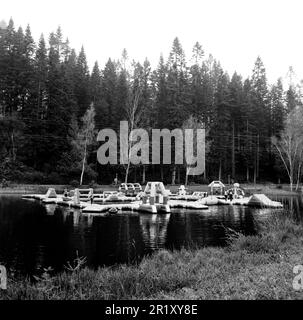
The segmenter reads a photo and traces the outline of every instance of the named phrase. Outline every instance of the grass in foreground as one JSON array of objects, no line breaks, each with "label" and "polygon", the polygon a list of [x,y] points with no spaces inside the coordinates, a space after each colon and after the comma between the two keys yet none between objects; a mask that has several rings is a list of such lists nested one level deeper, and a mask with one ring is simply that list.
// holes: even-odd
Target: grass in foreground
[{"label": "grass in foreground", "polygon": [[229,239],[230,245],[225,248],[206,248],[195,250],[184,250],[172,252],[164,250],[159,251],[151,257],[147,257],[138,265],[101,268],[97,271],[86,268],[75,268],[52,277],[47,274],[34,285],[27,280],[21,281],[9,280],[7,292],[0,292],[0,299],[124,299],[303,299],[303,291],[299,292],[293,289],[292,284],[294,276],[293,267],[299,264],[303,264],[303,226],[296,223],[283,213],[274,216],[262,226],[262,230],[258,236],[246,236],[239,234],[231,233]]}]

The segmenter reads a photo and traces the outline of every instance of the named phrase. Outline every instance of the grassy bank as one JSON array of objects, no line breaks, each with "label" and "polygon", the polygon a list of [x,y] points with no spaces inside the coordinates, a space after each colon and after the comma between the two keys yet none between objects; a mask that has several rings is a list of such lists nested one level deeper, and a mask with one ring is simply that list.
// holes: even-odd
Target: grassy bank
[{"label": "grassy bank", "polygon": [[146,257],[140,264],[129,266],[125,265],[114,267],[101,268],[96,271],[83,267],[75,268],[52,277],[48,273],[34,285],[26,280],[20,281],[9,279],[7,292],[0,292],[0,299],[303,299],[303,291],[299,292],[295,291],[292,286],[294,265],[303,264],[303,226],[298,224],[283,213],[276,215],[263,225],[258,236],[246,236],[239,234],[230,234],[230,245],[225,248],[205,248],[194,250],[184,250],[172,252],[162,250],[150,257]]},{"label": "grassy bank", "polygon": [[[10,184],[9,187],[1,188],[0,186],[0,195],[3,194],[45,194],[49,188],[55,188],[56,192],[59,193],[63,193],[65,189],[71,190],[70,189],[76,188],[69,185],[49,185],[29,184]],[[94,188],[95,192],[100,192],[104,190],[117,190],[118,188],[114,186],[110,185],[105,185],[103,186],[101,185],[96,188]],[[86,185],[84,185],[80,188],[90,188],[90,186]]]}]

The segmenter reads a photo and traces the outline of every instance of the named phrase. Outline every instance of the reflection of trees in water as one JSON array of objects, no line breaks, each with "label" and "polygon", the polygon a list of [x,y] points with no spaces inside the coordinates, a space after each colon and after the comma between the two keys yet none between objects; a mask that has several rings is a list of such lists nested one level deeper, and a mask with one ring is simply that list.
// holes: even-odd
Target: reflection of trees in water
[{"label": "reflection of trees in water", "polygon": [[[60,250],[65,247],[68,252],[69,259],[74,258],[77,250],[80,255],[86,255],[89,265],[109,265],[117,263],[126,263],[134,261],[145,253],[157,248],[165,247],[178,249],[184,246],[224,245],[226,240],[226,227],[248,234],[255,233],[259,222],[265,219],[272,213],[272,209],[258,209],[241,206],[213,206],[206,210],[200,211],[176,210],[170,215],[164,215],[141,214],[137,215],[125,214],[105,217],[89,215],[83,215],[77,210],[71,213],[65,208],[57,214],[57,223],[61,220],[65,226],[65,239],[69,238]],[[298,215],[302,206],[302,198],[288,196],[285,200],[286,207],[293,208],[294,212]]]},{"label": "reflection of trees in water", "polygon": [[289,215],[293,218],[298,221],[303,221],[303,213],[302,215],[303,209],[303,195],[296,195],[292,196],[272,196],[270,197],[272,200],[279,201],[283,204],[283,211],[284,213]]},{"label": "reflection of trees in water", "polygon": [[[39,274],[41,268],[51,266],[58,270],[66,263],[67,253],[67,240],[72,232],[72,229],[65,223],[67,214],[58,209],[56,206],[46,206],[42,205],[38,202],[33,202],[12,198],[6,202],[0,201],[4,205],[3,210],[4,216],[10,213],[9,222],[9,226],[5,226],[3,231],[1,227],[4,221],[2,214],[0,214],[0,252],[5,248],[4,259],[9,267],[14,268],[25,274]],[[2,236],[6,235],[6,240],[2,242]]]},{"label": "reflection of trees in water", "polygon": [[213,244],[215,243],[210,243],[209,239],[212,239],[212,234],[215,227],[214,220],[214,215],[210,212],[206,213],[189,211],[185,210],[180,210],[182,211],[177,211],[172,214],[169,225],[167,235],[167,246],[172,249],[179,249],[183,247],[189,247],[202,246],[206,244]]},{"label": "reflection of trees in water", "polygon": [[[127,261],[129,262],[131,258],[132,255],[130,243],[130,223],[129,218],[128,216],[124,216],[123,218],[118,220],[118,227],[117,231],[118,235],[116,245],[116,254],[121,255],[125,256]],[[120,249],[123,248],[122,250]]]},{"label": "reflection of trees in water", "polygon": [[170,214],[140,214],[140,223],[143,240],[146,246],[153,249],[160,248],[164,247],[166,240],[167,228],[170,218]]},{"label": "reflection of trees in water", "polygon": [[174,248],[178,249],[184,246],[187,247],[216,246],[221,246],[226,244],[227,228],[246,234],[250,234],[255,233],[255,223],[254,218],[250,209],[242,206],[233,206],[213,206],[206,210],[193,211],[183,210],[175,210],[171,217],[167,235],[167,246],[170,248]]},{"label": "reflection of trees in water", "polygon": [[95,250],[94,265],[109,265],[117,263],[129,263],[134,261],[143,254],[142,237],[140,233],[140,228],[138,215],[130,214],[124,214],[120,215],[117,215],[102,217],[95,216],[93,220],[92,231],[95,235]]},{"label": "reflection of trees in water", "polygon": [[93,223],[93,215],[88,215],[87,217],[87,221],[88,227],[91,227]]},{"label": "reflection of trees in water", "polygon": [[93,244],[94,239],[94,235],[89,232],[90,229],[88,217],[81,214],[80,210],[76,209],[65,209],[63,213],[64,221],[65,225],[72,231],[69,233],[67,246],[68,245],[69,250],[68,251],[69,260],[74,260],[77,256],[77,255],[86,257],[89,265],[92,259],[91,254],[91,248]]},{"label": "reflection of trees in water", "polygon": [[297,196],[285,197],[284,204],[285,202],[284,208],[285,206],[288,210],[287,214],[288,213],[293,218],[298,221],[302,221],[303,220],[302,215],[302,210],[303,206],[302,195],[301,196]]},{"label": "reflection of trees in water", "polygon": [[66,208],[62,208],[56,207],[54,211],[54,216],[55,220],[59,222],[60,219],[62,223],[65,224],[67,221],[68,214],[68,210]]},{"label": "reflection of trees in water", "polygon": [[76,210],[72,212],[73,216],[73,224],[74,226],[79,227],[79,225],[82,226],[82,224],[79,224],[80,220],[80,211]]},{"label": "reflection of trees in water", "polygon": [[126,263],[131,262],[143,251],[142,240],[140,233],[139,221],[138,216],[130,215],[126,214],[114,216],[82,215],[79,210],[70,211],[70,209],[64,208],[59,208],[54,215],[61,220],[63,225],[71,231],[66,234],[65,246],[68,248],[68,259],[73,260],[76,256],[76,251],[81,256],[87,257],[87,264],[95,266],[104,265],[111,265],[117,263]]},{"label": "reflection of trees in water", "polygon": [[[181,210],[174,209],[172,215],[132,214],[126,213],[105,217],[81,214],[79,210],[53,205],[44,206],[35,201],[27,201],[12,197],[8,198],[0,197],[0,260],[6,263],[8,267],[14,267],[26,273],[36,273],[37,268],[52,266],[58,271],[69,261],[75,259],[77,250],[80,256],[86,256],[89,266],[109,265],[120,263],[131,262],[156,248],[164,247],[175,248],[186,246],[222,245],[225,241],[226,231],[223,226],[248,234],[254,230],[255,223],[265,219],[278,210],[268,209],[258,209],[241,206],[213,206],[206,210],[197,211]],[[276,197],[271,199],[283,202],[285,209],[278,211],[284,214],[291,213],[302,220],[302,213],[303,203],[302,196],[288,197]]]}]

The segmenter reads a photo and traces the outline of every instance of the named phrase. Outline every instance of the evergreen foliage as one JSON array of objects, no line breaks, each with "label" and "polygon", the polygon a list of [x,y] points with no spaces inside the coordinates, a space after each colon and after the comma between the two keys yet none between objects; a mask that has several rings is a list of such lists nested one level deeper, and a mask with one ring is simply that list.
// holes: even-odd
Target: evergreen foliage
[{"label": "evergreen foliage", "polygon": [[[167,62],[161,54],[158,66],[153,71],[147,57],[142,64],[136,61],[131,61],[125,48],[120,59],[116,61],[109,59],[102,70],[96,61],[90,73],[84,48],[78,53],[70,46],[60,27],[49,35],[47,42],[42,34],[37,44],[33,40],[29,25],[25,30],[15,27],[12,18],[7,25],[3,20],[0,24],[0,159],[1,165],[0,178],[24,182],[29,182],[40,176],[40,183],[53,182],[51,178],[55,176],[63,183],[80,178],[79,169],[84,162],[83,183],[88,183],[93,179],[100,183],[110,183],[117,174],[120,181],[125,180],[125,168],[121,166],[102,166],[97,163],[96,157],[97,143],[90,141],[84,158],[82,142],[76,149],[75,142],[81,140],[88,125],[87,116],[94,114],[89,126],[96,129],[111,128],[118,131],[121,120],[129,120],[129,108],[135,95],[137,102],[134,127],[143,128],[150,132],[151,128],[168,129],[182,128],[189,121],[203,124],[207,132],[206,170],[204,175],[190,179],[199,182],[206,182],[213,179],[248,181],[277,181],[278,177],[287,181],[287,176],[271,143],[271,136],[281,137],[288,115],[297,107],[302,108],[302,99],[299,86],[292,82],[292,67],[289,72],[290,81],[285,91],[281,79],[271,86],[267,83],[266,71],[261,58],[257,57],[250,79],[244,79],[236,72],[230,77],[212,55],[205,56],[204,48],[198,42],[193,46],[192,55],[188,61],[179,39],[175,37]],[[152,178],[170,182],[183,183],[186,176],[186,166],[160,165],[129,166],[129,181]],[[90,111],[93,104],[95,111]]]}]

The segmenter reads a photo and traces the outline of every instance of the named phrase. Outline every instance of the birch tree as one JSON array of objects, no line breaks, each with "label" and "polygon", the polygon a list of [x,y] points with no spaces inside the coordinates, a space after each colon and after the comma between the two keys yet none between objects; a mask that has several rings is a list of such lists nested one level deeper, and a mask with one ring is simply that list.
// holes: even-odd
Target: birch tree
[{"label": "birch tree", "polygon": [[123,182],[127,183],[129,174],[132,155],[133,136],[132,135],[134,129],[137,128],[141,118],[141,113],[139,109],[139,101],[141,94],[140,80],[138,83],[134,88],[130,94],[129,97],[126,107],[127,120],[129,125],[128,147],[128,159],[126,167],[125,181]]},{"label": "birch tree", "polygon": [[95,141],[95,137],[96,133],[95,128],[95,111],[94,106],[95,105],[91,104],[89,109],[87,110],[82,119],[82,125],[80,128],[75,140],[71,142],[78,153],[81,165],[81,169],[80,184],[81,186],[83,183],[83,179],[87,163],[88,149],[91,144]]},{"label": "birch tree", "polygon": [[292,192],[295,179],[297,177],[297,183],[296,190],[299,185],[299,180],[301,175],[301,171],[303,160],[302,158],[303,154],[303,112],[302,107],[296,106],[289,114],[285,122],[285,126],[283,130],[280,135],[280,138],[272,137],[272,142],[284,166],[289,178],[290,184],[290,189]]}]

